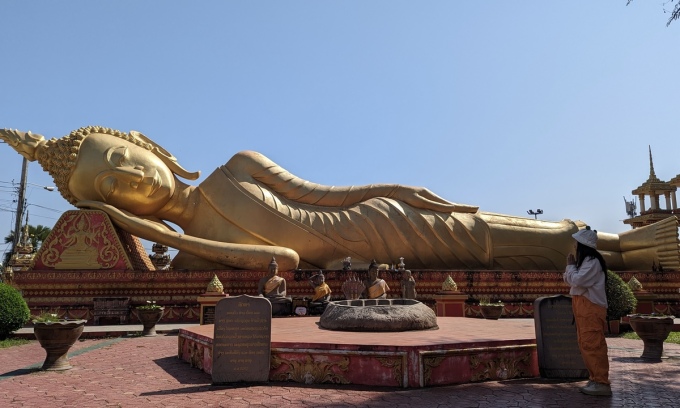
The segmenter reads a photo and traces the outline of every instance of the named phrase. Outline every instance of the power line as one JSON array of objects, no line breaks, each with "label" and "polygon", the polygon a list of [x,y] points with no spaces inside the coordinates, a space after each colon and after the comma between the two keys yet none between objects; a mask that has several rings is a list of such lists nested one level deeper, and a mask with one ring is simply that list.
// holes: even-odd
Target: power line
[{"label": "power line", "polygon": [[31,216],[31,218],[35,217],[47,219],[54,220],[58,220],[58,218],[46,216],[32,213],[30,216]]},{"label": "power line", "polygon": [[33,206],[44,209],[59,213],[64,212],[61,210],[59,210],[43,206],[36,204],[29,204],[25,207]]}]

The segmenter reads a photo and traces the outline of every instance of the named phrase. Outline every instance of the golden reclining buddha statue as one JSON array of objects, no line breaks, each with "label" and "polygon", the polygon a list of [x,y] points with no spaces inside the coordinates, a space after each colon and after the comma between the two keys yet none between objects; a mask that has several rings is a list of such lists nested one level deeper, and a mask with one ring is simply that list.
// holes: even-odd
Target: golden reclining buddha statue
[{"label": "golden reclining buddha statue", "polygon": [[[8,129],[0,129],[0,137],[29,160],[37,160],[52,176],[62,196],[77,207],[103,210],[120,227],[134,235],[179,249],[172,266],[176,269],[220,269],[231,268],[265,270],[274,255],[282,271],[296,268],[335,269],[350,255],[355,266],[366,266],[373,258],[383,262],[393,262],[402,256],[413,269],[558,270],[565,268],[567,254],[572,250],[572,234],[586,225],[582,222],[567,220],[552,222],[479,211],[478,207],[450,202],[423,188],[389,184],[339,187],[318,184],[296,177],[259,153],[249,151],[239,152],[195,187],[179,179],[197,180],[199,173],[186,171],[168,151],[137,131],[123,132],[103,127],[83,127],[62,138],[46,140],[42,135]],[[673,217],[659,223],[618,234],[598,233],[598,246],[612,270],[648,270],[653,262],[671,270],[679,268],[677,219]],[[179,226],[183,232],[176,232],[166,221]]]}]

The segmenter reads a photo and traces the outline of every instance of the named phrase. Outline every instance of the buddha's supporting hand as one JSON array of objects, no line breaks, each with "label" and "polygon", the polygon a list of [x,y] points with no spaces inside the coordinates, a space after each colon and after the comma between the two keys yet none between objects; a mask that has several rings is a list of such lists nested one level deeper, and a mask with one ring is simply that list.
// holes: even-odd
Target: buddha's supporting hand
[{"label": "buddha's supporting hand", "polygon": [[98,201],[81,201],[76,204],[77,207],[95,209],[106,212],[115,224],[129,233],[147,240],[164,244],[201,258],[235,268],[255,270],[266,270],[272,257],[274,255],[281,270],[291,270],[296,268],[299,262],[299,256],[296,252],[289,248],[274,246],[238,244],[208,240],[175,232],[162,223],[139,217],[129,212]]}]

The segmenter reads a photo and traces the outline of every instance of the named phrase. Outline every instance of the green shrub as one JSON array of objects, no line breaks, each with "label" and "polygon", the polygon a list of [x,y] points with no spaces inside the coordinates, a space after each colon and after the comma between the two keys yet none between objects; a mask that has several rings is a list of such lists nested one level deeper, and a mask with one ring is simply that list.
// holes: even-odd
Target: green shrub
[{"label": "green shrub", "polygon": [[4,340],[13,332],[21,328],[29,320],[30,312],[27,304],[19,292],[14,288],[4,283],[0,283],[0,340]]},{"label": "green shrub", "polygon": [[628,284],[621,279],[617,274],[611,271],[607,271],[607,280],[606,291],[608,306],[607,314],[608,320],[617,320],[625,316],[633,311],[637,304],[637,300]]}]

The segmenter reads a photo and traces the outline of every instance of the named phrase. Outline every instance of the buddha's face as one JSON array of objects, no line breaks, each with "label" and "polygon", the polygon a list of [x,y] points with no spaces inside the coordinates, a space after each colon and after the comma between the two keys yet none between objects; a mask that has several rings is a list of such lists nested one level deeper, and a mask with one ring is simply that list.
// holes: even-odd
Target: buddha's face
[{"label": "buddha's face", "polygon": [[312,281],[315,286],[317,286],[322,285],[325,281],[325,277],[323,276],[315,276]]},{"label": "buddha's face", "polygon": [[101,201],[121,209],[127,210],[137,215],[150,215],[155,213],[165,205],[172,195],[175,187],[175,179],[169,168],[156,156],[151,152],[130,142],[111,135],[101,134],[91,134],[81,144],[75,168],[69,181],[69,190],[77,199]]},{"label": "buddha's face", "polygon": [[269,275],[272,276],[278,275],[278,266],[276,265],[270,265],[269,268]]}]

